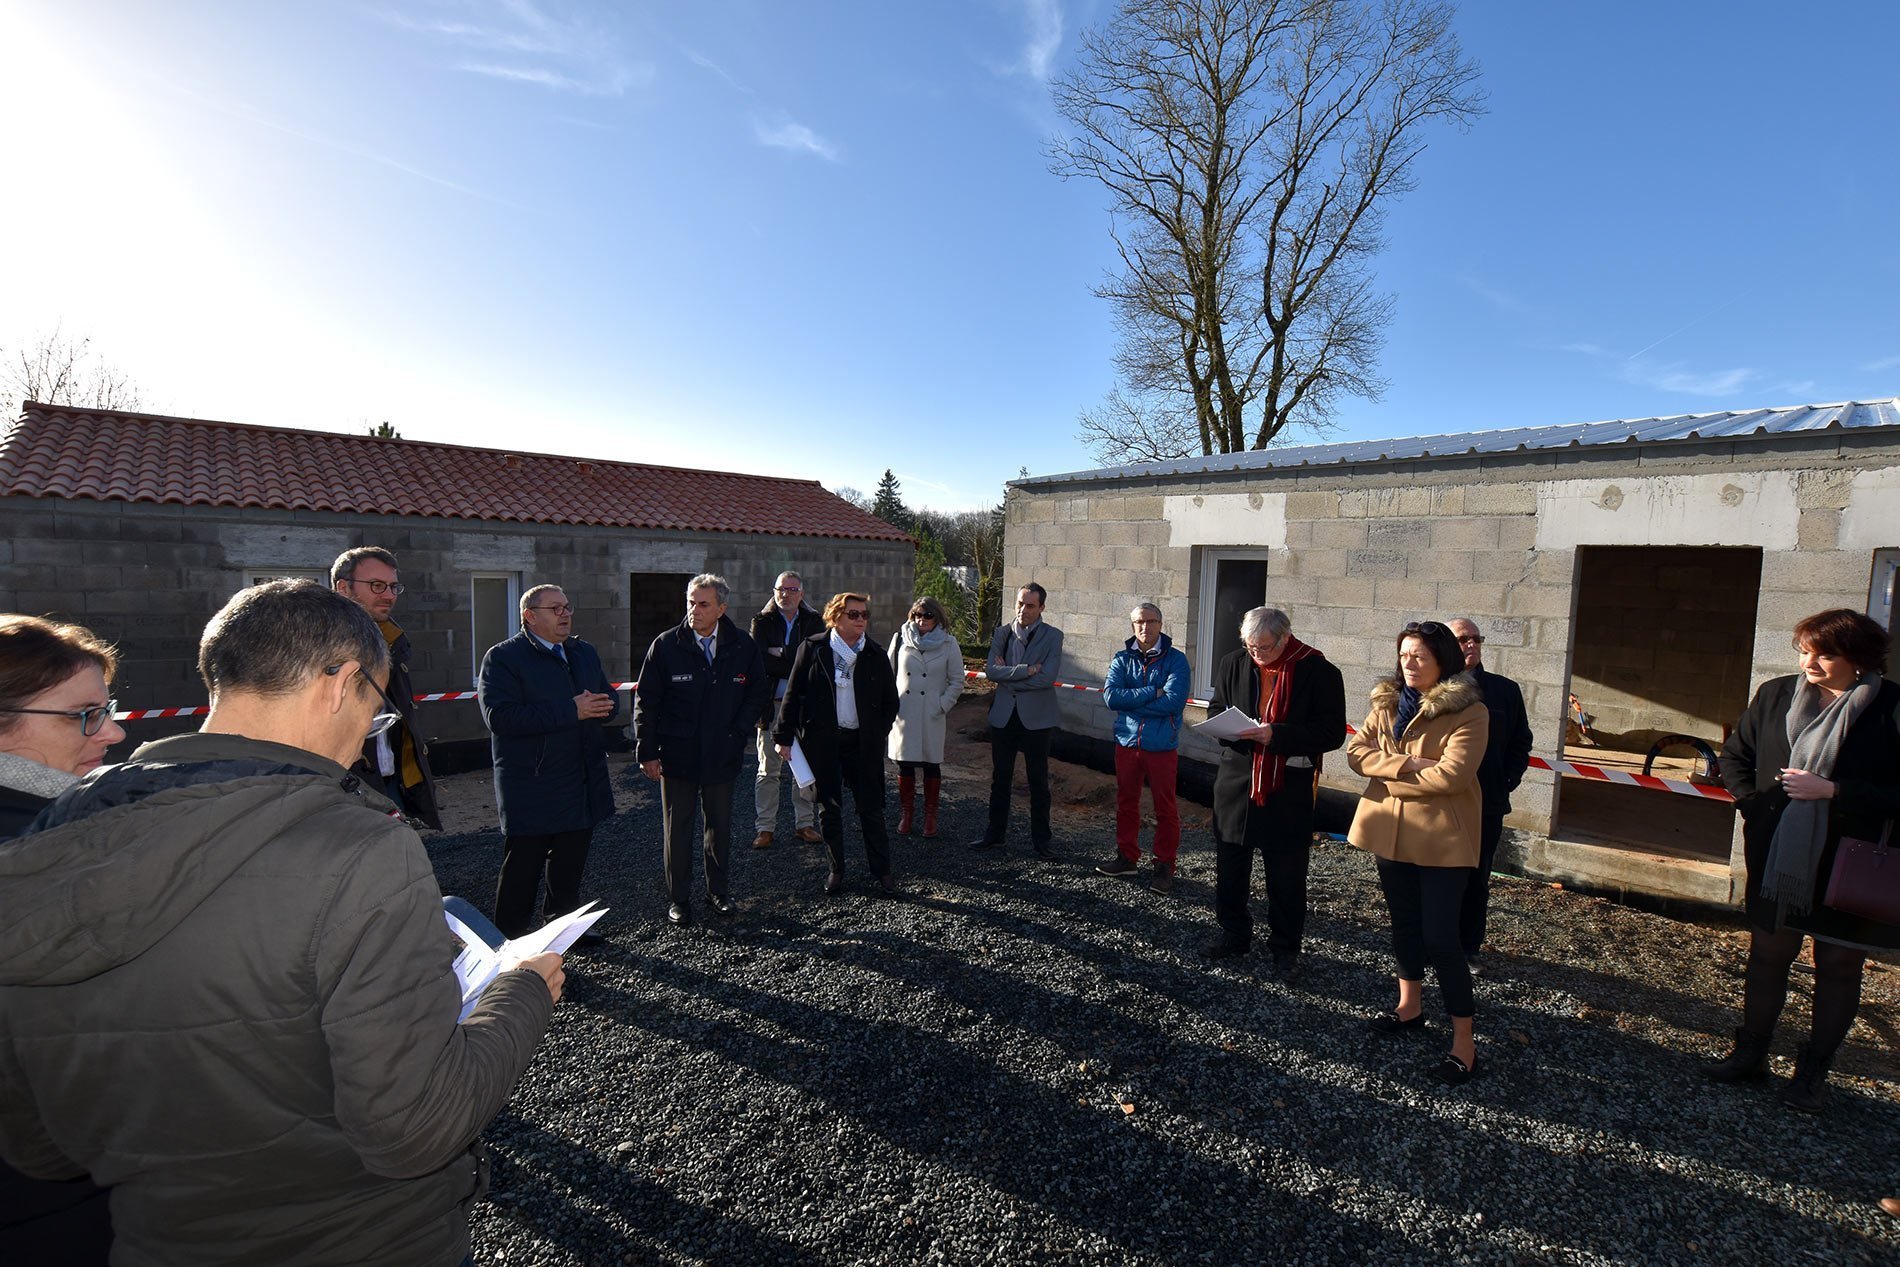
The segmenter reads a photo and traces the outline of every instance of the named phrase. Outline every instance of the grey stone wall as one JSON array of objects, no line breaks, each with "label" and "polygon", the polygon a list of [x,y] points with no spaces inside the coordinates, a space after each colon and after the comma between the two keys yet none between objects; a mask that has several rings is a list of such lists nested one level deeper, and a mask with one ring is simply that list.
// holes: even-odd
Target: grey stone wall
[{"label": "grey stone wall", "polygon": [[[116,692],[127,709],[203,704],[205,694],[194,664],[202,627],[253,571],[328,567],[337,554],[356,545],[380,545],[396,554],[405,591],[394,613],[414,645],[413,679],[419,693],[469,690],[483,648],[471,647],[470,578],[476,572],[518,572],[521,590],[544,581],[562,585],[577,608],[573,631],[598,647],[610,678],[629,680],[644,649],[630,645],[629,577],[643,572],[721,572],[734,587],[729,612],[742,627],[766,600],[777,572],[791,566],[804,573],[810,593],[821,600],[836,589],[853,588],[889,598],[877,609],[886,632],[911,600],[915,553],[910,543],[714,533],[663,533],[558,525],[521,525],[391,516],[344,515],[14,497],[0,499],[0,610],[52,615],[86,625],[119,645],[123,662]],[[432,737],[443,741],[485,737],[474,702],[425,704]],[[180,727],[137,721],[128,727],[134,743]]]},{"label": "grey stone wall", "polygon": [[[1487,633],[1486,665],[1523,685],[1540,754],[1555,754],[1561,741],[1574,626],[1579,545],[1759,546],[1763,563],[1746,659],[1747,689],[1795,667],[1788,631],[1804,615],[1831,606],[1865,607],[1873,549],[1900,544],[1900,444],[1890,435],[1836,432],[1514,453],[1320,468],[1028,483],[1012,486],[1007,502],[1006,585],[1036,579],[1051,591],[1047,618],[1065,630],[1068,680],[1099,683],[1114,652],[1129,634],[1124,615],[1133,601],[1150,598],[1162,607],[1169,632],[1195,658],[1201,566],[1205,553],[1223,547],[1265,549],[1269,559],[1268,602],[1291,612],[1298,635],[1322,649],[1345,673],[1349,714],[1357,725],[1374,678],[1391,671],[1395,633],[1409,620],[1469,615]],[[1534,770],[1515,799],[1512,825],[1538,832],[1550,829],[1554,777]],[[1110,719],[1097,694],[1063,693],[1065,727],[1107,737]],[[1336,758],[1326,764],[1325,784],[1356,793],[1361,783]],[[1190,738],[1183,755],[1212,761],[1218,750]],[[1653,598],[1659,611],[1672,601],[1661,585]]]}]

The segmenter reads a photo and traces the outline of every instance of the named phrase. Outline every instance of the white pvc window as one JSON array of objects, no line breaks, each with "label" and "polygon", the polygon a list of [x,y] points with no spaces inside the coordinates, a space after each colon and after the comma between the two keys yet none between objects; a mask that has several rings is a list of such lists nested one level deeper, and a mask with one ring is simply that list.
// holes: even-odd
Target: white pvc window
[{"label": "white pvc window", "polygon": [[517,573],[474,573],[471,578],[471,677],[472,684],[478,679],[482,659],[489,649],[513,636],[519,624],[519,582]]},{"label": "white pvc window", "polygon": [[1207,698],[1220,661],[1230,652],[1241,647],[1239,627],[1242,616],[1249,610],[1266,604],[1269,550],[1257,548],[1202,548],[1197,591],[1195,681],[1197,698]]}]

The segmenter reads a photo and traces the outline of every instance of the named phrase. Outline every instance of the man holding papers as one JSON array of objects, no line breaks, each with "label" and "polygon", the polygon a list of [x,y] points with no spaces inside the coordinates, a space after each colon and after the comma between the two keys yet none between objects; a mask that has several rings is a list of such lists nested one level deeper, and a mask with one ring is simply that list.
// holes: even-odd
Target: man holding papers
[{"label": "man holding papers", "polygon": [[1228,654],[1217,669],[1208,715],[1214,719],[1231,707],[1242,710],[1257,722],[1219,738],[1224,750],[1215,780],[1213,826],[1216,848],[1216,919],[1222,932],[1201,953],[1215,959],[1245,954],[1251,947],[1253,924],[1248,902],[1253,854],[1261,853],[1267,892],[1268,945],[1276,968],[1289,984],[1297,978],[1307,903],[1307,883],[1316,783],[1323,753],[1342,747],[1346,733],[1343,681],[1339,671],[1316,649],[1294,638],[1289,617],[1279,609],[1260,606],[1245,613],[1240,628],[1243,647]]},{"label": "man holding papers", "polygon": [[0,1155],[28,1174],[52,1179],[85,1173],[111,1189],[116,1262],[454,1267],[470,1253],[466,1206],[484,1192],[486,1165],[477,1140],[533,1057],[564,983],[558,954],[505,965],[464,1023],[442,900],[421,842],[382,793],[348,772],[369,733],[396,720],[384,693],[390,652],[373,618],[344,596],[309,581],[281,581],[242,590],[207,625],[198,660],[212,703],[202,732],[158,740],[86,778],[47,807],[40,829],[0,854]]}]

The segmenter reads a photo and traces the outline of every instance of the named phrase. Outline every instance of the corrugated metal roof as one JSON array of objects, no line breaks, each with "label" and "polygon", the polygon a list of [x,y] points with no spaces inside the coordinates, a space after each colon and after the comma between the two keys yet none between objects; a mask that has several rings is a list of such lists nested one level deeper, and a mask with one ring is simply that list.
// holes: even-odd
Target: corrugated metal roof
[{"label": "corrugated metal roof", "polygon": [[1031,485],[1137,476],[1146,477],[1411,460],[1626,443],[1722,438],[1732,440],[1803,431],[1900,427],[1900,397],[1877,401],[1806,405],[1639,419],[1515,428],[1451,434],[1280,447],[1235,454],[1191,457],[1166,461],[1016,479],[1012,484]]},{"label": "corrugated metal roof", "polygon": [[910,542],[910,536],[809,481],[480,448],[430,442],[286,429],[126,412],[60,407],[27,402],[18,420],[0,430],[0,495],[439,517],[464,519]]}]

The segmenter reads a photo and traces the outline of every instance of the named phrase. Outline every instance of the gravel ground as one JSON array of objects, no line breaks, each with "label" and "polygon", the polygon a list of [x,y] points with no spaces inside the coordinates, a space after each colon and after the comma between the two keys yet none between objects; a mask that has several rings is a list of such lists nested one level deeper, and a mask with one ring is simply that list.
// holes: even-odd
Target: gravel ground
[{"label": "gravel ground", "polygon": [[[570,956],[567,991],[541,1053],[487,1136],[496,1154],[492,1198],[473,1215],[477,1262],[520,1264],[1900,1263],[1900,1225],[1872,1203],[1900,1189],[1900,1101],[1893,1058],[1900,974],[1875,964],[1827,1114],[1815,1120],[1781,1109],[1768,1087],[1716,1088],[1696,1068],[1734,1023],[1744,942],[1733,927],[1676,921],[1530,882],[1499,881],[1478,1016],[1481,1077],[1453,1092],[1429,1076],[1449,1033],[1429,984],[1427,1035],[1382,1040],[1360,1018],[1393,1000],[1383,904],[1369,857],[1338,843],[1315,846],[1305,975],[1293,989],[1275,980],[1264,952],[1211,967],[1194,952],[1212,933],[1213,857],[1203,811],[1190,817],[1173,897],[1091,872],[1113,849],[1101,790],[1058,803],[1056,863],[1029,853],[1021,797],[1009,847],[975,854],[961,844],[981,830],[984,789],[962,773],[948,783],[941,839],[893,839],[906,900],[873,898],[854,827],[847,834],[847,893],[825,898],[823,848],[791,842],[789,796],[774,849],[735,851],[732,921],[698,907],[689,930],[665,925],[657,790],[617,763],[619,813],[596,833],[585,892],[612,905],[608,946]],[[501,847],[488,829],[430,841],[444,889],[487,905]],[[1799,972],[1774,1063],[1783,1077],[1806,1025],[1808,977]],[[454,779],[451,795],[479,803],[488,786],[483,774]],[[749,768],[738,787],[735,832],[751,825]]]}]

